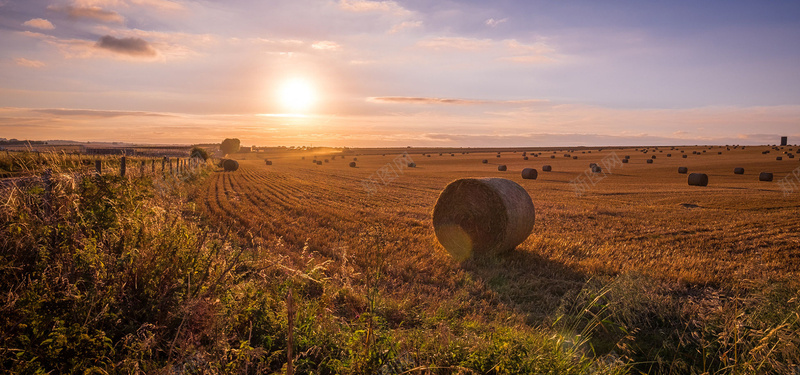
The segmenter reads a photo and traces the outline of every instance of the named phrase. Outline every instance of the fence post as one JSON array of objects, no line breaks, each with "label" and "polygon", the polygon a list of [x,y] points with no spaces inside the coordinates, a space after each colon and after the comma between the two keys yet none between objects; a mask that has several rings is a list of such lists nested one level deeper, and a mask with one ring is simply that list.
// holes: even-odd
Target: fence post
[{"label": "fence post", "polygon": [[155,159],[152,159],[151,162],[151,173],[154,174],[155,174]]},{"label": "fence post", "polygon": [[126,158],[124,155],[120,160],[120,177],[122,177],[124,178],[126,174]]},{"label": "fence post", "polygon": [[140,166],[140,176],[144,177],[144,172],[146,161],[144,160],[142,160]]},{"label": "fence post", "polygon": [[161,167],[161,172],[163,173],[165,172],[166,164],[168,160],[168,157],[164,156],[166,157],[163,157]]},{"label": "fence post", "polygon": [[97,159],[99,160],[95,160],[95,172],[98,176],[102,174],[102,164],[101,160]]},{"label": "fence post", "polygon": [[168,159],[169,168],[170,172],[170,174],[174,174],[173,166],[172,161],[171,159]]}]

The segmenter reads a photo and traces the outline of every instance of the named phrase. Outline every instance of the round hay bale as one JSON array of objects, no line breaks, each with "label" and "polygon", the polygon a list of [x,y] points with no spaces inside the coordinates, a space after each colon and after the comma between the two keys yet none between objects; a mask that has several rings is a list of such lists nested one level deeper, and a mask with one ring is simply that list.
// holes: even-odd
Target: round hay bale
[{"label": "round hay bale", "polygon": [[550,157],[551,159],[555,159],[555,155],[551,155]]},{"label": "round hay bale", "polygon": [[631,156],[628,155],[624,156],[624,159],[630,159],[630,157]]},{"label": "round hay bale", "polygon": [[499,158],[502,156],[499,154],[497,154],[496,157]]},{"label": "round hay bale", "polygon": [[773,181],[773,173],[769,172],[761,172],[759,175],[759,181],[767,181],[765,182]]},{"label": "round hay bale", "polygon": [[530,196],[520,185],[510,180],[499,178],[486,178],[480,179],[466,178],[451,182],[440,194],[433,210],[432,219],[436,237],[445,249],[456,259],[463,260],[472,257],[489,256],[511,250],[524,241],[531,233],[535,220],[535,209]]},{"label": "round hay bale", "polygon": [[651,159],[656,159],[656,155],[652,155],[654,156],[651,156]]},{"label": "round hay bale", "polygon": [[776,157],[776,159],[777,161],[781,161],[783,159],[781,158],[783,157],[780,156]]},{"label": "round hay bale", "polygon": [[522,178],[525,179],[537,179],[538,175],[538,171],[536,169],[532,168],[524,168],[521,173]]},{"label": "round hay bale", "polygon": [[483,164],[487,164],[488,162],[488,160],[487,159],[483,159],[482,162]]},{"label": "round hay bale", "polygon": [[708,177],[706,174],[700,173],[691,173],[688,177],[688,184],[691,186],[707,186],[708,184]]},{"label": "round hay bale", "polygon": [[426,157],[431,157],[431,155],[429,154],[427,154]]},{"label": "round hay bale", "polygon": [[329,163],[329,159],[324,159],[325,164],[326,163]]},{"label": "round hay bale", "polygon": [[357,158],[355,157],[354,156],[353,161],[357,161]]},{"label": "round hay bale", "polygon": [[683,156],[682,154],[682,158],[688,158],[688,155],[684,154]]},{"label": "round hay bale", "polygon": [[239,166],[239,165],[238,161],[230,159],[224,159],[222,162],[222,166],[225,172],[232,172],[238,170]]},{"label": "round hay bale", "polygon": [[524,156],[523,159],[524,160],[529,160],[529,157],[528,156]]},{"label": "round hay bale", "polygon": [[268,166],[273,164],[273,162],[269,160],[265,160],[265,164],[268,165]]},{"label": "round hay bale", "polygon": [[349,167],[353,168],[356,167],[356,163],[354,162],[350,162],[349,165]]},{"label": "round hay bale", "polygon": [[600,167],[596,165],[590,168],[593,173],[601,173],[602,171],[601,167]]},{"label": "round hay bale", "polygon": [[629,163],[629,159],[622,159],[622,163]]},{"label": "round hay bale", "polygon": [[590,163],[589,166],[591,168],[593,168],[597,166],[597,164],[595,163]]},{"label": "round hay bale", "polygon": [[686,167],[678,167],[678,173],[682,174],[686,174],[688,172],[688,168]]},{"label": "round hay bale", "polygon": [[439,156],[442,156],[443,154],[444,153],[439,153]]},{"label": "round hay bale", "polygon": [[648,164],[652,164],[653,163],[653,159],[647,159],[646,161]]},{"label": "round hay bale", "polygon": [[416,167],[416,163],[412,162],[410,163],[408,163],[408,167],[410,168],[414,168]]},{"label": "round hay bale", "polygon": [[507,166],[505,165],[498,165],[497,169],[499,170],[497,171],[505,171],[507,170]]},{"label": "round hay bale", "polygon": [[542,171],[546,171],[548,172],[552,171],[552,167],[549,165],[543,165],[542,167]]},{"label": "round hay bale", "polygon": [[740,167],[736,167],[735,169],[734,167],[734,174],[744,174],[744,168]]},{"label": "round hay bale", "polygon": [[573,156],[573,158],[572,156],[573,160],[577,160],[578,158],[578,156]]},{"label": "round hay bale", "polygon": [[323,164],[322,161],[318,161],[317,160],[316,165],[322,165]]},{"label": "round hay bale", "polygon": [[670,157],[672,156],[671,153],[669,153],[665,156]]}]

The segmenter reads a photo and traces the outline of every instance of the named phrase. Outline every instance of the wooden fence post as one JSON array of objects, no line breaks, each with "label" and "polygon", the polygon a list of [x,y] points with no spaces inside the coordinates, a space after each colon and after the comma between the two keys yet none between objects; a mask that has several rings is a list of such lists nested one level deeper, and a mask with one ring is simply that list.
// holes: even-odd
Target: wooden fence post
[{"label": "wooden fence post", "polygon": [[126,174],[126,158],[124,155],[120,160],[120,177],[122,177],[124,178]]},{"label": "wooden fence post", "polygon": [[173,166],[172,161],[171,159],[168,159],[169,168],[170,172],[170,174],[174,174]]},{"label": "wooden fence post", "polygon": [[152,159],[151,162],[151,173],[154,174],[155,174],[155,159]]},{"label": "wooden fence post", "polygon": [[142,160],[140,166],[140,176],[144,177],[144,172],[146,161],[144,160]]},{"label": "wooden fence post", "polygon": [[102,174],[102,161],[98,159],[99,160],[95,160],[95,172],[98,176]]}]

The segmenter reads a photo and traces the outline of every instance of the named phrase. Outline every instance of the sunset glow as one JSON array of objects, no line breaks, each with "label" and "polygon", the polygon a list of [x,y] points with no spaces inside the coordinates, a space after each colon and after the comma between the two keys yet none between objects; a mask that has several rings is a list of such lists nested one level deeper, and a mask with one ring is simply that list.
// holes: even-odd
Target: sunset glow
[{"label": "sunset glow", "polygon": [[280,88],[279,93],[280,100],[283,107],[293,113],[300,112],[306,112],[312,107],[316,100],[317,96],[310,82],[304,79],[298,78],[285,81]]}]

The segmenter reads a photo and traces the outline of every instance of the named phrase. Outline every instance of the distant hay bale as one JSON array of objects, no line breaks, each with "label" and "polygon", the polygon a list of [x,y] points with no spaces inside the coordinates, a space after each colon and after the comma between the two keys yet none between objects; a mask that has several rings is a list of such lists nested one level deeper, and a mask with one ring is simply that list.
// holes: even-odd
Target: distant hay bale
[{"label": "distant hay bale", "polygon": [[718,151],[718,155],[722,155],[722,154],[721,150],[719,153]]},{"label": "distant hay bale", "polygon": [[538,175],[538,171],[536,169],[532,168],[524,168],[521,173],[522,178],[525,179],[537,179]]},{"label": "distant hay bale", "polygon": [[647,158],[646,163],[651,164],[653,163],[653,159],[648,159]]},{"label": "distant hay bale", "polygon": [[688,155],[684,154],[683,156],[682,154],[682,158],[688,158]]},{"label": "distant hay bale", "polygon": [[629,163],[629,159],[622,159],[622,163]]},{"label": "distant hay bale", "polygon": [[552,171],[552,167],[549,165],[543,165],[542,167],[542,171],[546,171],[548,172]]},{"label": "distant hay bale", "polygon": [[416,167],[416,163],[412,162],[410,163],[409,163],[406,165],[410,168],[414,168]]},{"label": "distant hay bale", "polygon": [[776,159],[777,161],[781,161],[783,159],[781,158],[783,157],[780,156],[776,157]]},{"label": "distant hay bale", "polygon": [[656,155],[652,155],[654,156],[651,156],[651,159],[656,159]]},{"label": "distant hay bale", "polygon": [[734,174],[744,174],[744,168],[740,167],[736,167],[735,169],[734,167]]},{"label": "distant hay bale", "polygon": [[323,164],[322,161],[317,161],[316,164],[318,165],[322,165]]},{"label": "distant hay bale", "polygon": [[443,156],[443,153],[439,153],[439,156]]},{"label": "distant hay bale", "polygon": [[671,153],[669,153],[665,156],[670,157],[672,156]]},{"label": "distant hay bale", "polygon": [[624,156],[624,159],[630,159],[630,157],[631,156],[628,155]]},{"label": "distant hay bale", "polygon": [[700,173],[691,173],[688,177],[688,184],[691,186],[707,186],[708,184],[708,177],[706,174]]},{"label": "distant hay bale", "polygon": [[600,167],[596,165],[590,168],[593,173],[601,173],[602,171],[601,167]]},{"label": "distant hay bale", "polygon": [[440,194],[433,210],[432,219],[436,237],[445,249],[458,261],[474,257],[489,256],[514,249],[530,235],[535,221],[535,210],[530,196],[520,185],[510,180],[499,178],[486,178],[480,179],[466,178],[451,182]]},{"label": "distant hay bale", "polygon": [[496,157],[499,158],[502,156],[499,154],[497,154]]},{"label": "distant hay bale", "polygon": [[350,162],[349,165],[349,167],[353,168],[356,167],[356,162]]},{"label": "distant hay bale", "polygon": [[678,167],[678,173],[682,174],[686,174],[688,172],[688,168],[686,167]]},{"label": "distant hay bale", "polygon": [[528,156],[524,156],[523,159],[524,160],[529,160],[529,157]]},{"label": "distant hay bale", "polygon": [[[578,158],[578,156],[573,156],[573,158],[572,156],[573,160],[577,160]],[[526,159],[527,161],[527,158]]]},{"label": "distant hay bale", "polygon": [[329,159],[324,159],[325,164],[326,163],[329,163]]},{"label": "distant hay bale", "polygon": [[483,159],[482,162],[483,164],[487,164],[488,162],[488,160],[487,159]]},{"label": "distant hay bale", "polygon": [[505,165],[498,165],[497,169],[499,170],[497,171],[505,171],[507,170],[507,166]]},{"label": "distant hay bale", "polygon": [[354,156],[353,161],[357,161],[357,158],[355,157]]},{"label": "distant hay bale", "polygon": [[551,159],[555,159],[555,155],[551,155],[550,157]]},{"label": "distant hay bale", "polygon": [[597,164],[595,163],[590,163],[589,166],[591,168],[593,168],[597,166]]},{"label": "distant hay bale", "polygon": [[232,172],[238,170],[239,166],[239,165],[238,161],[230,159],[224,159],[221,164],[225,172]]},{"label": "distant hay bale", "polygon": [[773,181],[773,173],[769,172],[761,172],[759,175],[759,181],[767,181],[765,182]]},{"label": "distant hay bale", "polygon": [[269,160],[265,160],[265,164],[268,165],[268,166],[273,164],[273,162]]}]

